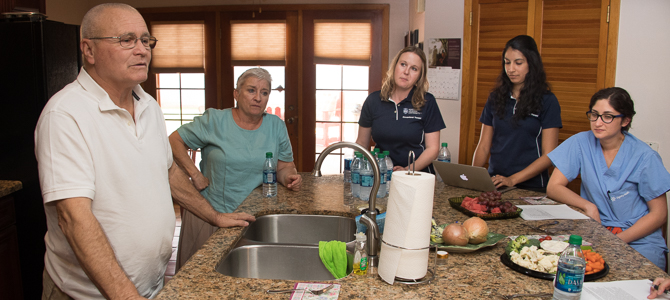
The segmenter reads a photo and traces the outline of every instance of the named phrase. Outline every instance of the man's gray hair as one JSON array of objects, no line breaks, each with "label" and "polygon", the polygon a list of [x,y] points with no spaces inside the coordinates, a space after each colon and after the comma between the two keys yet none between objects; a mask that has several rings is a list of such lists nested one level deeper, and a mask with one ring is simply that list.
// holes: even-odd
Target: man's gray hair
[{"label": "man's gray hair", "polygon": [[266,80],[267,81],[270,88],[271,90],[272,88],[272,84],[271,86],[272,79],[270,74],[267,70],[257,67],[259,68],[252,68],[247,70],[241,75],[240,76],[237,81],[237,85],[236,89],[239,89],[241,84],[242,84],[250,77],[254,77],[262,80]]},{"label": "man's gray hair", "polygon": [[99,23],[99,19],[106,10],[111,9],[120,9],[134,12],[139,13],[135,8],[129,5],[122,3],[105,3],[96,6],[92,8],[87,12],[83,18],[80,30],[81,38],[87,38],[98,37],[101,33],[101,27]]}]

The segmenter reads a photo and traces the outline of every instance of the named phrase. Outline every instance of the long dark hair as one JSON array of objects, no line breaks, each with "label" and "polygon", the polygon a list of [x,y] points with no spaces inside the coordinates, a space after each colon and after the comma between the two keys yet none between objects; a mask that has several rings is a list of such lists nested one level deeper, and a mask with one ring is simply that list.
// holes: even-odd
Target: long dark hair
[{"label": "long dark hair", "polygon": [[502,68],[501,73],[497,79],[496,84],[492,91],[494,100],[496,115],[502,120],[505,115],[505,107],[513,88],[513,84],[507,75],[505,68],[505,54],[510,49],[518,50],[524,55],[528,64],[528,72],[525,77],[522,89],[520,91],[515,113],[512,119],[515,123],[532,113],[539,113],[542,108],[542,103],[543,95],[550,90],[550,86],[546,80],[546,76],[541,58],[536,43],[532,37],[525,35],[520,35],[513,38],[507,42],[503,51],[501,62]]}]

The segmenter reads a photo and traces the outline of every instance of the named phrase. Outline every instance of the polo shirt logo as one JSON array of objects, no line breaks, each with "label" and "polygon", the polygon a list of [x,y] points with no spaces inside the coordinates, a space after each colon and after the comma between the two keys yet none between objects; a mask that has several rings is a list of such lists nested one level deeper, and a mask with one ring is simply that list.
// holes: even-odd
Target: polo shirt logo
[{"label": "polo shirt logo", "polygon": [[415,115],[420,114],[422,113],[418,111],[413,108],[404,108],[403,111],[404,114],[413,114]]}]

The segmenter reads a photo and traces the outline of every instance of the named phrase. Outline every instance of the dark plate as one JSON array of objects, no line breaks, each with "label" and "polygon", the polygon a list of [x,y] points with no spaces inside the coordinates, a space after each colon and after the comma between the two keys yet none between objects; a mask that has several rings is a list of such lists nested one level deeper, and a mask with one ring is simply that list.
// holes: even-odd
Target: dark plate
[{"label": "dark plate", "polygon": [[451,206],[456,209],[469,216],[475,216],[485,220],[502,219],[506,219],[519,217],[523,210],[518,207],[516,212],[506,213],[501,213],[481,214],[473,212],[461,206],[462,203],[465,197],[476,198],[471,196],[462,196],[460,197],[453,197],[448,199]]},{"label": "dark plate", "polygon": [[[547,280],[554,280],[555,274],[546,273],[540,272],[523,267],[511,261],[507,254],[503,253],[500,257],[501,262],[505,265],[513,270],[526,275],[537,278]],[[609,271],[609,266],[605,261],[604,269],[599,272],[587,275],[585,275],[584,280],[587,281],[593,281],[603,277],[607,275]]]}]

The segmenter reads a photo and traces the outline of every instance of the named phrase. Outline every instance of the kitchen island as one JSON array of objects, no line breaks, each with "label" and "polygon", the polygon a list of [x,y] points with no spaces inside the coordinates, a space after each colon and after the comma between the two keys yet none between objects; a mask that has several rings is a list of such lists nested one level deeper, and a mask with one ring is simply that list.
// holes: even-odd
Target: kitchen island
[{"label": "kitchen island", "polygon": [[[450,253],[446,263],[437,266],[435,277],[430,283],[417,285],[387,284],[377,276],[371,277],[357,276],[353,274],[332,282],[341,284],[340,299],[487,299],[515,293],[551,293],[553,289],[551,281],[530,277],[512,270],[501,263],[500,258],[506,244],[505,240],[493,246],[470,253]],[[224,228],[218,230],[166,285],[156,299],[289,299],[289,294],[269,295],[264,292],[269,289],[291,289],[297,281],[287,280],[251,279],[225,276],[215,271],[215,266],[230,251],[241,234],[243,228]],[[368,202],[351,199],[340,175],[314,177],[302,172],[303,180],[301,191],[293,192],[279,185],[277,198],[262,198],[260,187],[254,190],[236,211],[249,213],[258,216],[270,214],[321,214],[353,217],[359,214],[358,207],[366,206]],[[593,245],[594,250],[601,254],[610,267],[609,274],[597,281],[637,280],[669,276],[667,274],[596,222],[590,220],[562,220],[551,228],[561,234],[578,234]],[[469,218],[449,205],[448,198],[466,195],[478,195],[475,191],[446,186],[436,182],[433,211],[433,216],[439,224],[461,222]],[[490,231],[506,235],[540,234],[520,224],[538,225],[549,221],[525,221],[520,218],[487,221]],[[518,199],[522,196],[544,196],[540,193],[517,189],[503,194],[503,200]],[[385,209],[387,197],[377,200],[377,206]],[[520,200],[513,200],[514,204],[527,204]],[[429,269],[434,264],[431,258]]]}]

